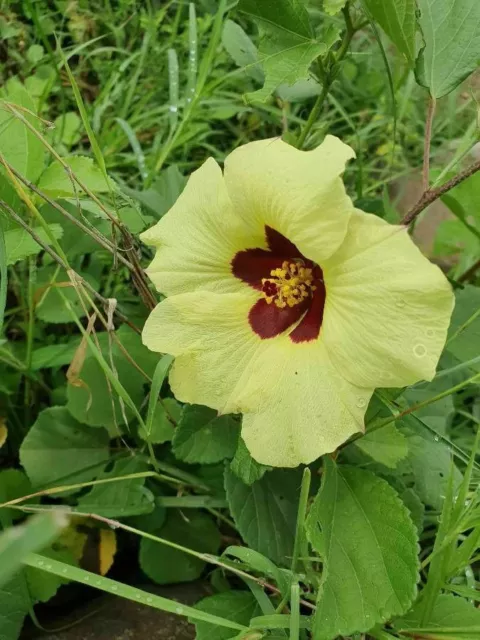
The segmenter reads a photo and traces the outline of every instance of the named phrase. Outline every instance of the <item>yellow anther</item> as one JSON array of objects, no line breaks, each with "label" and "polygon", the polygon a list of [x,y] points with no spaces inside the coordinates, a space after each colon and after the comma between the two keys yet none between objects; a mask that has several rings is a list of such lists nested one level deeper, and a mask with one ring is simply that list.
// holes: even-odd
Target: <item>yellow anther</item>
[{"label": "yellow anther", "polygon": [[300,263],[284,261],[281,268],[272,269],[270,273],[271,278],[262,278],[263,295],[268,304],[274,303],[278,308],[292,307],[304,301],[317,288],[312,285],[313,279],[312,269],[307,267]]}]

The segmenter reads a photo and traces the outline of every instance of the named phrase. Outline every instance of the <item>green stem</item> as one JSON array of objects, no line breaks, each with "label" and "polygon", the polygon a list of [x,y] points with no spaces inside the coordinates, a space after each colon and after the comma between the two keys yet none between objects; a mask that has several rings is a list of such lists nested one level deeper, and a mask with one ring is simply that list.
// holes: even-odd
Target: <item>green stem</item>
[{"label": "green stem", "polygon": [[316,100],[305,125],[300,134],[296,145],[298,149],[302,149],[306,139],[317,119],[327,97],[336,75],[335,70],[335,66],[346,56],[353,36],[356,30],[352,22],[350,14],[348,4],[347,4],[342,11],[345,19],[346,29],[342,42],[334,58],[334,62],[327,71],[321,62],[322,90]]}]

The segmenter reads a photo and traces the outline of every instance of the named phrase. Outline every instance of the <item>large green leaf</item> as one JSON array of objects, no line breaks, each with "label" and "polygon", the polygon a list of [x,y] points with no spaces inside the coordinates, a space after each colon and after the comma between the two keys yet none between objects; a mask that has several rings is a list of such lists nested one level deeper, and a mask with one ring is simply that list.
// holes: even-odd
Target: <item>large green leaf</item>
[{"label": "large green leaf", "polygon": [[[166,584],[190,581],[200,577],[206,562],[198,558],[145,538],[141,539],[139,560],[142,570],[154,581],[159,584]],[[213,521],[205,514],[199,511],[191,510],[186,517],[177,511],[171,511],[168,515],[165,525],[154,534],[193,550],[205,553],[217,553],[220,545],[220,535]]]},{"label": "large green leaf", "polygon": [[[18,469],[6,469],[0,472],[0,503],[8,502],[15,499],[29,495],[33,493],[33,489],[30,481],[24,473]],[[23,516],[22,512],[12,509],[0,509],[0,524],[4,525],[20,518]],[[24,502],[31,503],[36,501],[32,499]]]},{"label": "large green leaf", "polygon": [[238,10],[253,18],[258,25],[262,35],[259,49],[260,61],[263,65],[265,76],[265,83],[262,89],[246,95],[251,101],[265,101],[276,88],[283,84],[292,85],[298,80],[307,78],[310,65],[316,58],[326,52],[327,48],[326,44],[315,39],[313,31],[306,8],[301,0],[240,0]]},{"label": "large green leaf", "polygon": [[275,470],[266,474],[263,478],[249,486],[245,485],[227,466],[225,470],[225,486],[229,507],[239,532],[248,545],[277,563],[287,564],[291,559],[295,532],[301,477],[296,471]]},{"label": "large green leaf", "polygon": [[[36,181],[43,168],[45,149],[44,145],[31,130],[14,115],[2,106],[0,110],[0,150],[6,159],[15,169],[32,182]],[[35,129],[39,129],[39,120],[32,115],[28,115],[28,111],[35,113],[35,103],[23,85],[16,78],[12,78],[5,85],[0,98],[19,107],[18,111]]]},{"label": "large green leaf", "polygon": [[407,509],[389,484],[368,471],[352,467],[339,467],[327,458],[322,486],[307,518],[307,532],[313,547],[323,554],[324,571],[318,597],[313,633],[316,640],[331,640],[339,635],[348,636],[356,632],[364,632],[393,615],[399,615],[408,610],[416,594],[416,584],[418,577],[418,539],[416,530]]},{"label": "large green leaf", "polygon": [[[225,592],[206,597],[198,602],[194,607],[198,609],[233,621],[248,627],[252,618],[262,614],[255,597],[248,591],[225,591]],[[196,629],[196,640],[229,640],[239,635],[234,631],[204,622],[196,622],[192,619]]]},{"label": "large green leaf", "polygon": [[363,0],[365,5],[373,17],[403,54],[412,66],[415,60],[415,37],[417,28],[416,13],[416,5],[415,0]]},{"label": "large green leaf", "polygon": [[237,447],[240,425],[232,416],[228,415],[218,417],[218,413],[210,408],[198,405],[186,405],[183,410],[181,418],[175,430],[172,443],[175,456],[184,462],[193,463],[209,464],[219,462],[225,458],[230,458],[234,456]]},{"label": "large green leaf", "polygon": [[[29,256],[38,254],[43,250],[42,247],[25,229],[19,227],[6,230],[4,234],[5,240],[6,260],[7,265],[11,265]],[[44,244],[48,245],[52,244],[50,237],[46,230],[41,227],[33,227],[32,230]],[[62,227],[56,223],[49,226],[51,234],[55,239],[61,238],[63,233]]]},{"label": "large green leaf", "polygon": [[54,484],[60,482],[65,485],[69,484],[69,476],[75,476],[74,482],[82,482],[92,480],[98,473],[98,463],[107,460],[109,455],[108,442],[108,435],[104,429],[92,429],[76,421],[64,407],[52,407],[41,412],[22,443],[20,450],[20,460],[33,486],[37,487]]},{"label": "large green leaf", "polygon": [[[452,595],[440,595],[437,599],[430,619],[427,624],[421,625],[422,609],[422,604],[417,605],[404,617],[395,621],[395,628],[408,630],[413,629],[419,629],[423,626],[429,629],[434,630],[438,628],[439,633],[443,627],[453,630],[448,634],[448,638],[458,637],[459,640],[478,640],[480,631],[480,609],[477,609],[463,598]],[[464,633],[455,634],[454,628],[462,629]],[[419,630],[418,637],[427,637],[427,635],[424,636]],[[470,627],[473,629],[469,634],[468,630]],[[442,637],[440,632],[438,638]],[[435,637],[432,633],[431,638]]]},{"label": "large green leaf", "polygon": [[[53,161],[40,177],[39,187],[43,192],[55,198],[64,197],[71,197],[83,192],[82,190],[59,161]],[[85,187],[93,192],[105,192],[109,191],[109,184],[108,184],[99,168],[95,166],[93,159],[81,156],[71,156],[62,159],[72,172]],[[113,188],[113,183],[111,183],[110,188]]]},{"label": "large green leaf", "polygon": [[28,591],[23,572],[19,572],[6,584],[0,590],[0,640],[17,640],[23,625],[23,621],[31,606],[31,602]]},{"label": "large green leaf", "polygon": [[97,480],[119,480],[107,483],[95,485],[89,492],[78,500],[78,510],[82,512],[93,513],[109,518],[135,516],[152,512],[154,508],[154,495],[144,486],[146,477],[137,477],[125,480],[120,478],[133,474],[137,474],[148,470],[148,467],[141,458],[135,457],[117,461],[110,471],[104,471]]},{"label": "large green leaf", "polygon": [[432,97],[439,98],[449,93],[479,66],[480,54],[480,3],[476,0],[417,0],[420,11],[419,21],[422,29],[425,42],[425,46],[417,59],[416,73],[419,83],[428,88]]},{"label": "large green leaf", "polygon": [[353,445],[360,449],[374,460],[390,468],[395,468],[399,462],[407,456],[408,452],[408,447],[406,439],[396,428],[393,422],[385,426],[367,433],[363,436],[355,441]]}]

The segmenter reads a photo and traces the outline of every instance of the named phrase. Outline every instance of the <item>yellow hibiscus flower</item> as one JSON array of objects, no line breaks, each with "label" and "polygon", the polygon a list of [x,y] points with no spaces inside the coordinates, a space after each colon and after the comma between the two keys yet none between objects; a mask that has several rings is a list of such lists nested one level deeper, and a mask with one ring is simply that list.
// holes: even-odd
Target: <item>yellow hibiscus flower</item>
[{"label": "yellow hibiscus flower", "polygon": [[439,268],[430,263],[412,242],[405,228],[394,226],[354,208],[340,177],[355,152],[336,138],[328,135],[322,145],[312,151],[302,152],[275,138],[243,145],[227,157],[223,174],[215,160],[209,158],[192,176],[175,205],[154,227],[144,233],[141,239],[158,250],[147,272],[159,291],[167,296],[150,315],[143,332],[144,343],[152,350],[176,356],[169,378],[172,390],[180,401],[207,405],[223,413],[243,413],[242,436],[254,459],[267,465],[291,467],[309,462],[333,450],[355,433],[364,429],[364,414],[375,387],[398,387],[433,378],[445,340],[453,303],[451,287]]}]

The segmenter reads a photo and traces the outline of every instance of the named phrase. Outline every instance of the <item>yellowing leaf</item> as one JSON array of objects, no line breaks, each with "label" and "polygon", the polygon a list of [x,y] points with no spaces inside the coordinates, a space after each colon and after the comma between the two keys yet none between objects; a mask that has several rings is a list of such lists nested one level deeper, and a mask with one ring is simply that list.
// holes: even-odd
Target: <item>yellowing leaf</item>
[{"label": "yellowing leaf", "polygon": [[113,564],[115,555],[117,550],[117,546],[116,535],[114,531],[109,529],[100,529],[99,550],[99,569],[101,575],[106,575]]}]

